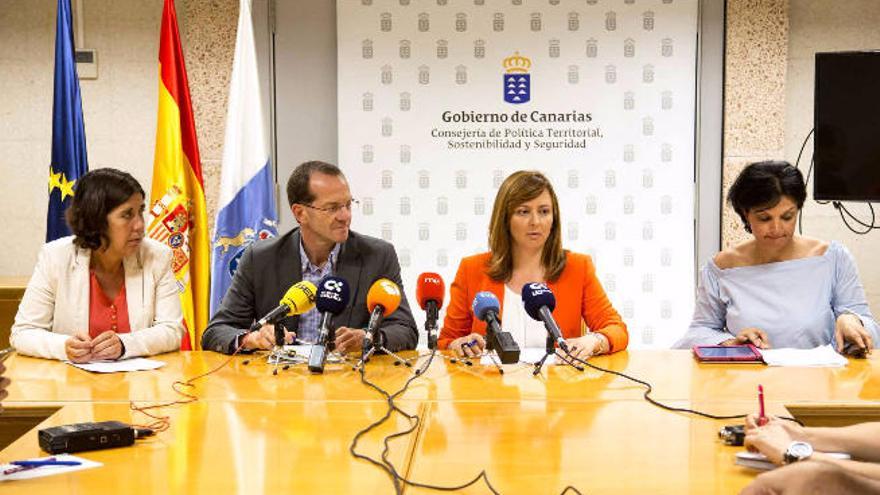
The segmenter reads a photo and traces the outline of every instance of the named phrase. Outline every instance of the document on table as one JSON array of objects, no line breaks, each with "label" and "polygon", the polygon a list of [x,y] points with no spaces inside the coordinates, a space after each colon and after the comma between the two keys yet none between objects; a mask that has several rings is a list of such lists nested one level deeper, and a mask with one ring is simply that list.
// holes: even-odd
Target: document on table
[{"label": "document on table", "polygon": [[[522,363],[532,364],[536,363],[542,359],[546,352],[545,348],[526,348],[520,350],[520,357],[519,362]],[[488,353],[482,356],[480,362],[481,365],[487,365],[491,366],[494,362]],[[556,358],[554,354],[546,359],[545,364],[550,365],[556,364]]]},{"label": "document on table", "polygon": [[763,359],[766,364],[772,366],[807,367],[842,367],[846,366],[848,362],[846,358],[835,351],[830,344],[810,349],[795,349],[791,348],[773,349],[764,349],[760,350]]},{"label": "document on table", "polygon": [[142,358],[134,358],[116,361],[81,363],[74,363],[67,361],[66,363],[84,370],[96,373],[103,373],[126,372],[157,369],[165,365],[165,362]]},{"label": "document on table", "polygon": [[[291,364],[302,364],[307,363],[311,354],[314,344],[308,343],[301,343],[299,344],[289,345],[287,344],[283,346],[283,354],[282,352],[280,363]],[[331,364],[344,362],[343,357],[337,352],[328,352],[326,356],[326,363]],[[277,357],[274,350],[266,356],[268,364],[275,364]]]},{"label": "document on table", "polygon": [[306,356],[310,354],[313,344],[308,343],[306,344],[285,344],[283,347],[284,351],[290,354],[296,354]]},{"label": "document on table", "polygon": [[0,465],[0,482],[17,480],[30,479],[68,473],[85,469],[93,468],[102,466],[104,464],[68,454],[61,454],[50,457],[31,459],[27,460],[40,461],[47,460],[79,462],[81,464],[72,466],[58,465],[43,466],[32,468],[22,469],[21,467],[11,464],[4,464]]}]

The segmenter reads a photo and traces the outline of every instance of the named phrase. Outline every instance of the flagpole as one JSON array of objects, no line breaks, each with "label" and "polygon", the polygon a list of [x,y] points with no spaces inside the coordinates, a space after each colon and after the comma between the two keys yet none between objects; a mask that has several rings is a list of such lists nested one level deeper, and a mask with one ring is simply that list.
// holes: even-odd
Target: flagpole
[{"label": "flagpole", "polygon": [[276,211],[281,211],[281,194],[278,177],[277,128],[277,118],[276,109],[277,105],[276,88],[276,0],[268,0],[268,6],[269,51],[269,72],[270,92],[269,105],[270,155],[273,168],[274,185],[275,191]]}]

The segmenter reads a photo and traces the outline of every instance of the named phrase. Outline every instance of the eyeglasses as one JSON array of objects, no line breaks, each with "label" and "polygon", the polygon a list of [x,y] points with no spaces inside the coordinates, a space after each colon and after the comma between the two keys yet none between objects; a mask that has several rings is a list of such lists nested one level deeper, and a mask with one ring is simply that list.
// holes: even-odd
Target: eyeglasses
[{"label": "eyeglasses", "polygon": [[345,203],[339,204],[332,204],[325,207],[317,207],[309,204],[299,203],[302,206],[318,211],[334,215],[338,213],[343,209],[345,209],[351,212],[353,208],[359,205],[361,203],[355,199],[351,199]]}]

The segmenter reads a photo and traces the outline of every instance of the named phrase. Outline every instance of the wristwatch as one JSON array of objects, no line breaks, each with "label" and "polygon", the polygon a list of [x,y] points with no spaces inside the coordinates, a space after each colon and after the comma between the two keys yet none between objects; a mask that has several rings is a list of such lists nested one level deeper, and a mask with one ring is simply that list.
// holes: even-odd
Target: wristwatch
[{"label": "wristwatch", "polygon": [[610,349],[610,342],[607,337],[603,334],[598,332],[591,332],[591,334],[597,338],[599,342],[599,350],[595,353],[596,355],[609,353]]},{"label": "wristwatch", "polygon": [[813,448],[811,444],[800,441],[794,441],[789,446],[783,455],[783,460],[784,464],[789,464],[808,459],[813,453]]}]

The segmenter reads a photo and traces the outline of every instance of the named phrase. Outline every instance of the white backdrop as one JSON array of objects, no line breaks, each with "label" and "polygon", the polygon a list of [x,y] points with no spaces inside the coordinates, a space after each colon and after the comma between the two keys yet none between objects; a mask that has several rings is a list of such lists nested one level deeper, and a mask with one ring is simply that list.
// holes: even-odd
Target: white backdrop
[{"label": "white backdrop", "polygon": [[[362,204],[353,221],[353,229],[394,242],[400,259],[405,288],[419,320],[414,293],[416,276],[423,271],[438,271],[450,286],[461,257],[486,250],[487,228],[497,187],[508,174],[518,169],[538,169],[550,176],[561,202],[564,247],[592,255],[605,290],[630,328],[630,348],[668,347],[686,328],[693,308],[694,218],[693,211],[697,0],[341,0],[337,2],[338,62],[339,161]],[[530,101],[516,104],[505,102],[507,75],[530,77]]]}]

